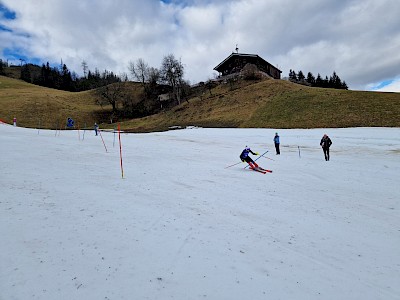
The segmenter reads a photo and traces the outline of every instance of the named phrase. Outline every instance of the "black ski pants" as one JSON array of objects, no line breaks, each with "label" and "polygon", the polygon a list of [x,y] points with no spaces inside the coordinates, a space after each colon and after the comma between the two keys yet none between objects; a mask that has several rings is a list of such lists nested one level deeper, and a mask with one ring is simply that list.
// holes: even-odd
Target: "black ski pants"
[{"label": "black ski pants", "polygon": [[251,163],[249,162],[254,163],[253,159],[249,156],[245,157],[244,159],[247,163]]},{"label": "black ski pants", "polygon": [[329,147],[322,147],[324,154],[326,162],[327,160],[328,162],[330,157],[329,152]]},{"label": "black ski pants", "polygon": [[280,144],[279,143],[275,143],[276,154],[279,155],[280,155]]}]

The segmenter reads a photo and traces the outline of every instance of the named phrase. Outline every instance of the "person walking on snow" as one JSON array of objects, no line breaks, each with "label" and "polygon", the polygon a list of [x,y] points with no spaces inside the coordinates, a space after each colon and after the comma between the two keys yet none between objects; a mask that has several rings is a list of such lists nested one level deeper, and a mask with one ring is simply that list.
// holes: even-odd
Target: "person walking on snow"
[{"label": "person walking on snow", "polygon": [[324,154],[326,162],[327,161],[329,161],[330,157],[329,153],[329,149],[332,143],[332,142],[328,135],[326,134],[325,133],[320,142],[320,146],[322,147]]},{"label": "person walking on snow", "polygon": [[258,164],[254,162],[252,158],[249,156],[249,152],[250,153],[254,155],[260,155],[256,152],[253,152],[247,145],[240,155],[240,158],[242,162],[247,162],[249,165],[251,169],[258,168],[259,168]]},{"label": "person walking on snow", "polygon": [[280,155],[280,148],[279,150],[280,144],[280,139],[278,134],[276,131],[275,135],[274,139],[273,139],[276,151],[276,155]]}]

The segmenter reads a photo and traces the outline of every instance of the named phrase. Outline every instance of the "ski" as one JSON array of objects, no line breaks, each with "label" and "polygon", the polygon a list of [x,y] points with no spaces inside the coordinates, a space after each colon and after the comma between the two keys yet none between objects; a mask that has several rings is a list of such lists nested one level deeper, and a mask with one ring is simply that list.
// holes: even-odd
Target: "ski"
[{"label": "ski", "polygon": [[251,169],[251,170],[265,174],[267,173],[267,172],[260,169]]},{"label": "ski", "polygon": [[263,167],[259,167],[260,170],[270,173],[272,173],[272,170],[261,168]]},{"label": "ski", "polygon": [[255,171],[265,174],[268,172],[268,173],[272,173],[272,170],[262,169],[264,168],[258,167],[256,168],[251,168],[249,169]]}]

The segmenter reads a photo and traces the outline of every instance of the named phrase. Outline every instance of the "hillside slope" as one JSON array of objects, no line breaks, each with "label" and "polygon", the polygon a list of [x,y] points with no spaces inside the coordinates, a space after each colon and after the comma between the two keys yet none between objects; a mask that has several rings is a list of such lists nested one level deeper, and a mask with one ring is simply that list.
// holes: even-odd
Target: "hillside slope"
[{"label": "hillside slope", "polygon": [[11,123],[12,119],[16,116],[18,126],[28,127],[55,128],[63,128],[68,117],[72,117],[78,126],[82,127],[86,125],[91,126],[100,118],[104,115],[104,110],[99,106],[95,104],[95,97],[92,91],[88,91],[75,93],[47,88],[27,83],[23,81],[2,76],[0,76],[0,117],[4,122]]},{"label": "hillside slope", "polygon": [[400,127],[400,93],[386,93],[312,88],[281,80],[265,80],[252,84],[239,86],[234,89],[228,85],[221,85],[214,89],[206,96],[195,98],[169,111],[153,116],[141,119],[132,120],[125,123],[123,127],[134,131],[161,130],[174,126],[229,127],[256,128],[287,128],[360,127]]},{"label": "hillside slope", "polygon": [[[121,122],[121,127],[127,131],[137,132],[162,131],[174,126],[224,127],[259,128],[318,128],[329,127],[333,128],[344,127],[400,127],[400,93],[390,93],[338,90],[307,87],[282,80],[265,80],[258,82],[240,82],[233,84],[221,84],[209,91],[205,90],[199,97],[195,97],[170,110],[148,117]],[[18,80],[0,76],[0,118],[9,123],[16,116],[19,125],[24,127],[63,128],[66,117],[73,117],[80,128],[86,125],[90,128],[94,122],[107,121],[107,116],[110,112],[110,107],[101,107],[95,104],[96,97],[93,91],[74,93],[44,88]],[[114,124],[104,124],[100,127],[114,128]]]}]

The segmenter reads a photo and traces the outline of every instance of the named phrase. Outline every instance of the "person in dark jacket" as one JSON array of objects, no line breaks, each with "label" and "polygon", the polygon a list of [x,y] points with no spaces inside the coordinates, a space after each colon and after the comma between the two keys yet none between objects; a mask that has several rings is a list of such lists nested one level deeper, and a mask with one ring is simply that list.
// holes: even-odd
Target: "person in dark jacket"
[{"label": "person in dark jacket", "polygon": [[280,138],[278,134],[279,133],[275,133],[275,135],[274,139],[273,139],[276,151],[276,155],[280,155]]},{"label": "person in dark jacket", "polygon": [[260,155],[256,152],[254,152],[250,149],[247,145],[240,155],[240,158],[242,162],[244,162],[246,161],[249,165],[251,169],[257,168],[259,167],[257,163],[255,163],[251,157],[250,158],[249,153],[253,154],[254,155]]},{"label": "person in dark jacket", "polygon": [[322,147],[324,154],[326,162],[327,161],[329,161],[330,157],[329,153],[329,149],[332,144],[332,142],[328,135],[326,134],[325,133],[320,142],[320,146]]}]

